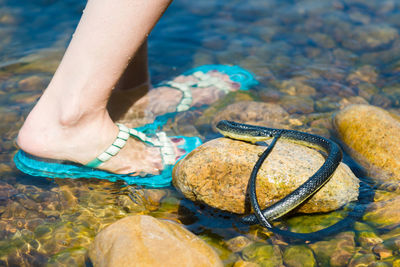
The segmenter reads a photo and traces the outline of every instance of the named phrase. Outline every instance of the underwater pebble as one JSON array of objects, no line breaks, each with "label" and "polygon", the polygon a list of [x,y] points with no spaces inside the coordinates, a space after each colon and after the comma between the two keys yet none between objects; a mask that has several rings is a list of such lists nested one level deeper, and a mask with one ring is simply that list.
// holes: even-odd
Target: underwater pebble
[{"label": "underwater pebble", "polygon": [[254,242],[244,236],[238,236],[227,241],[226,244],[229,249],[233,252],[237,252],[241,251],[247,246],[248,246]]},{"label": "underwater pebble", "polygon": [[233,266],[234,267],[259,267],[260,265],[256,263],[240,260],[236,262],[235,262]]},{"label": "underwater pebble", "polygon": [[374,254],[370,253],[366,254],[358,252],[357,251],[350,261],[348,265],[350,267],[359,267],[370,266],[370,264],[372,264],[377,261],[376,257]]},{"label": "underwater pebble", "polygon": [[245,261],[253,262],[261,265],[262,266],[279,266],[283,265],[282,254],[278,246],[273,245],[269,245],[261,243],[255,243],[246,247],[242,252],[242,256]]},{"label": "underwater pebble", "polygon": [[391,99],[387,96],[379,94],[376,94],[372,96],[370,100],[370,104],[384,108],[386,108],[392,105],[392,103]]},{"label": "underwater pebble", "polygon": [[310,86],[299,80],[293,79],[289,80],[285,80],[280,83],[279,86],[280,91],[289,95],[294,96],[311,96],[316,94],[316,89]]},{"label": "underwater pebble", "polygon": [[358,96],[370,101],[373,95],[378,93],[379,91],[379,89],[374,85],[366,83],[359,83],[357,86],[358,92]]},{"label": "underwater pebble", "polygon": [[266,103],[251,101],[242,101],[230,105],[225,108],[216,114],[212,122],[214,131],[216,131],[216,124],[221,120],[230,120],[238,122],[275,128],[282,128],[288,124],[287,121],[289,115],[283,108],[276,104],[270,103]]},{"label": "underwater pebble", "polygon": [[339,234],[330,240],[328,241],[320,241],[309,245],[313,250],[317,260],[321,265],[326,266],[346,266],[352,257],[355,252],[355,243],[354,239],[355,235],[353,232],[345,232]]},{"label": "underwater pebble", "polygon": [[356,221],[355,226],[356,231],[357,229],[356,236],[356,240],[360,246],[366,249],[371,251],[374,246],[383,242],[382,238],[378,236],[378,235],[374,230],[374,229],[366,224],[361,223]]},{"label": "underwater pebble", "polygon": [[18,88],[19,90],[28,92],[29,91],[41,91],[44,89],[45,85],[48,81],[43,77],[41,77],[37,75],[33,75],[19,81],[18,84]]},{"label": "underwater pebble", "polygon": [[313,254],[312,250],[306,246],[303,246],[299,245],[297,246],[291,246],[285,249],[283,255],[283,259],[285,266],[292,267],[311,267],[318,266]]},{"label": "underwater pebble", "polygon": [[377,82],[378,74],[376,70],[373,66],[367,65],[365,65],[361,67],[350,73],[346,79],[352,86],[356,85],[362,82],[368,83],[369,84],[373,84]]},{"label": "underwater pebble", "polygon": [[284,96],[280,99],[278,103],[290,114],[297,113],[302,114],[306,114],[314,112],[314,102],[312,98],[308,97],[295,96],[291,96],[287,95],[289,96]]},{"label": "underwater pebble", "polygon": [[390,26],[386,24],[370,24],[366,25],[353,27],[352,30],[347,32],[347,37],[342,40],[342,44],[344,47],[354,51],[360,51],[381,49],[388,45],[392,42],[399,37],[397,29]]}]

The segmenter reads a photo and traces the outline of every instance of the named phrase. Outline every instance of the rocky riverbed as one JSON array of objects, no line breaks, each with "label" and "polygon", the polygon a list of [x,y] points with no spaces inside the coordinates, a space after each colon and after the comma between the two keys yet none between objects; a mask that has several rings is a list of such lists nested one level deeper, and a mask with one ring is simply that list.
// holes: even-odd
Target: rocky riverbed
[{"label": "rocky riverbed", "polygon": [[[213,104],[179,114],[165,126],[168,134],[196,136],[224,150],[239,148],[247,152],[240,156],[254,160],[262,147],[216,139],[215,124],[219,119],[229,119],[258,125],[299,130],[330,138],[341,144],[345,152],[343,163],[327,186],[297,212],[273,224],[279,227],[299,232],[310,232],[324,228],[346,217],[353,208],[365,211],[354,225],[335,235],[312,242],[295,243],[277,236],[259,226],[245,226],[236,223],[237,214],[245,211],[244,201],[247,172],[251,162],[233,167],[236,177],[228,176],[221,161],[233,160],[225,157],[216,165],[212,162],[221,149],[206,147],[211,152],[209,163],[195,154],[190,158],[199,157],[203,164],[193,164],[200,177],[190,177],[190,186],[178,175],[174,180],[178,189],[172,186],[160,189],[142,188],[92,179],[66,180],[29,177],[18,172],[11,160],[17,149],[14,140],[23,120],[50,80],[60,60],[84,6],[83,1],[22,1],[0,0],[0,266],[84,266],[104,256],[95,251],[110,242],[111,238],[101,242],[102,233],[132,217],[145,219],[153,228],[138,228],[141,222],[136,221],[131,229],[145,229],[145,233],[155,238],[169,235],[165,246],[172,250],[171,240],[200,257],[197,249],[184,242],[192,238],[215,263],[233,266],[400,266],[399,248],[400,224],[400,190],[398,176],[398,118],[400,114],[400,2],[391,0],[284,1],[278,0],[250,0],[245,3],[234,1],[224,3],[214,0],[199,1],[175,0],[149,38],[150,70],[154,84],[170,79],[194,67],[205,64],[236,64],[253,72],[260,84],[250,90],[231,93]],[[276,188],[283,186],[289,191],[298,185],[288,181],[300,183],[324,161],[320,153],[279,141],[270,164],[263,168],[264,190],[258,188],[267,205],[286,194]],[[145,108],[129,119],[136,127],[152,120]],[[176,167],[189,178],[191,171],[182,167],[192,159],[188,158]],[[217,173],[206,174],[213,169],[230,178],[225,179]],[[169,234],[178,232],[185,237]],[[132,235],[127,242],[139,237]],[[148,261],[157,257],[149,254]],[[361,195],[361,202],[353,201]],[[123,256],[117,252],[112,257]]]}]

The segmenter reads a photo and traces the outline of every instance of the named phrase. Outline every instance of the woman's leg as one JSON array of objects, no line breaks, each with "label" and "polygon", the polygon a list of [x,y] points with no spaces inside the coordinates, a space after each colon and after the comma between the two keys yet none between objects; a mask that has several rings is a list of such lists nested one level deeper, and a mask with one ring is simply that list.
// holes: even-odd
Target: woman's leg
[{"label": "woman's leg", "polygon": [[123,117],[126,113],[134,104],[137,100],[144,97],[148,92],[150,88],[150,81],[148,69],[147,44],[147,40],[145,40],[132,59],[117,83],[108,101],[107,108],[111,118],[115,121]]},{"label": "woman's leg", "polygon": [[[77,29],[57,70],[46,90],[27,118],[19,133],[17,144],[26,152],[41,157],[68,160],[85,164],[92,160],[101,153],[111,144],[118,133],[118,129],[111,119],[107,111],[106,106],[112,90],[115,86],[133,56],[145,40],[147,36],[169,4],[171,0],[120,0],[116,1],[104,0],[89,0]],[[127,145],[118,155],[102,165],[101,168],[117,173],[143,172],[156,174],[161,167],[161,158],[153,155],[159,154],[158,149],[147,147],[142,143],[131,138]]]}]

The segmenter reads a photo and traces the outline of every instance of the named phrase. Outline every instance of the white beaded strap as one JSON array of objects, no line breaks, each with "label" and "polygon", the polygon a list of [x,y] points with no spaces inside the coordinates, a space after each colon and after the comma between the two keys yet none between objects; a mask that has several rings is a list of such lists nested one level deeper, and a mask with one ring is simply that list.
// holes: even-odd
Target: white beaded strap
[{"label": "white beaded strap", "polygon": [[162,160],[164,165],[174,165],[176,161],[175,158],[176,158],[173,145],[169,138],[167,136],[165,132],[160,132],[156,134],[160,143],[160,148]]},{"label": "white beaded strap", "polygon": [[157,139],[153,139],[145,135],[145,134],[134,129],[130,129],[130,134],[135,137],[144,142],[156,147],[159,147],[163,163],[163,165],[174,165],[175,163],[175,153],[172,142],[170,140],[167,136],[165,132],[160,132],[156,133],[156,135]]},{"label": "white beaded strap", "polygon": [[171,81],[167,83],[169,86],[182,92],[182,97],[179,103],[176,108],[177,111],[180,112],[188,110],[190,108],[192,101],[192,95],[191,86],[195,84],[193,82],[181,83]]},{"label": "white beaded strap", "polygon": [[117,154],[125,145],[130,135],[129,130],[126,126],[119,124],[118,123],[119,131],[119,132],[115,140],[111,146],[106,149],[106,150],[93,160],[84,166],[95,168],[107,161]]},{"label": "white beaded strap", "polygon": [[107,161],[117,154],[125,145],[129,137],[129,136],[133,136],[142,141],[156,147],[159,147],[163,163],[163,165],[175,165],[175,154],[173,144],[167,136],[165,132],[160,132],[156,134],[157,139],[153,139],[149,137],[143,133],[134,129],[130,129],[122,124],[117,124],[119,128],[119,132],[116,139],[110,147],[106,149],[103,153],[84,166],[95,168]]},{"label": "white beaded strap", "polygon": [[203,87],[201,88],[212,86],[216,87],[221,90],[227,93],[231,91],[231,86],[230,88],[229,83],[226,82],[217,77],[204,73],[200,71],[196,71],[198,72],[193,73],[193,76],[200,80],[197,85],[197,87]]},{"label": "white beaded strap", "polygon": [[193,76],[199,80],[198,82],[194,81],[189,81],[182,83],[172,81],[165,83],[169,86],[182,92],[182,97],[180,102],[176,108],[177,112],[185,111],[189,109],[193,101],[191,88],[195,86],[201,88],[213,86],[227,93],[231,92],[231,88],[228,83],[224,81],[217,77],[206,74],[200,71],[198,71],[193,73]]}]

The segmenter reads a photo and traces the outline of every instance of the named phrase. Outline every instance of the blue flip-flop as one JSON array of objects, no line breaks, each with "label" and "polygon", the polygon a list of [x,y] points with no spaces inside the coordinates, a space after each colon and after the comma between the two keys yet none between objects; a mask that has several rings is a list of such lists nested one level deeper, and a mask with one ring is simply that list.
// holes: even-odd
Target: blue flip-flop
[{"label": "blue flip-flop", "polygon": [[[175,116],[178,112],[188,110],[192,101],[191,96],[191,87],[203,87],[214,86],[222,90],[229,91],[228,84],[220,79],[213,77],[212,72],[214,71],[223,73],[229,76],[230,80],[238,84],[240,90],[248,90],[253,86],[259,84],[252,73],[238,66],[220,65],[204,65],[187,71],[182,75],[194,75],[199,81],[190,83],[183,83],[169,82],[161,84],[179,90],[183,93],[182,98],[177,107],[177,111],[158,116],[153,123],[133,129],[129,129],[123,125],[119,125],[120,131],[114,143],[103,153],[86,165],[82,165],[71,162],[59,161],[41,158],[31,155],[21,150],[16,153],[14,161],[18,169],[30,175],[52,178],[92,178],[105,179],[111,181],[123,180],[128,184],[134,184],[152,187],[162,187],[170,185],[172,178],[172,169],[175,163],[175,156],[171,154],[172,149],[164,132],[159,132],[169,119]],[[116,174],[97,169],[99,165],[118,153],[129,137],[134,137],[152,146],[160,147],[164,166],[163,171],[158,175],[151,175],[139,176]],[[177,138],[183,138],[186,142],[178,147],[183,149],[187,152],[178,161],[202,143],[200,139],[196,137],[174,136]],[[155,135],[160,142],[155,141],[146,135]]]},{"label": "blue flip-flop", "polygon": [[[172,176],[172,169],[175,163],[175,156],[171,141],[163,132],[158,132],[154,138],[147,137],[144,133],[134,129],[130,129],[123,125],[119,124],[119,133],[113,144],[97,157],[86,165],[82,165],[71,162],[51,160],[37,157],[29,154],[21,150],[18,151],[14,157],[14,161],[18,169],[25,173],[30,175],[51,178],[92,178],[105,179],[111,181],[123,180],[128,184],[134,184],[152,187],[163,187],[171,184]],[[120,149],[124,147],[129,137],[134,137],[152,146],[159,147],[164,167],[161,173],[158,175],[132,176],[135,174],[116,174],[101,170],[96,168],[104,162],[108,160],[118,153]],[[183,138],[186,142],[178,147],[186,150],[186,154],[180,157],[178,161],[202,143],[201,139],[197,137],[174,136],[173,138]]]},{"label": "blue flip-flop", "polygon": [[255,78],[255,75],[249,71],[242,68],[236,65],[217,65],[204,65],[194,68],[183,73],[184,76],[192,75],[196,77],[199,81],[190,81],[181,83],[173,81],[160,83],[157,87],[166,86],[178,90],[182,92],[182,97],[177,107],[175,112],[167,113],[156,117],[153,123],[137,128],[146,133],[154,133],[162,128],[168,121],[170,119],[175,117],[177,113],[191,109],[192,97],[191,88],[203,88],[213,86],[227,93],[231,91],[231,86],[226,82],[213,76],[212,73],[215,72],[223,73],[229,76],[230,80],[238,85],[240,90],[246,91],[259,83]]}]

